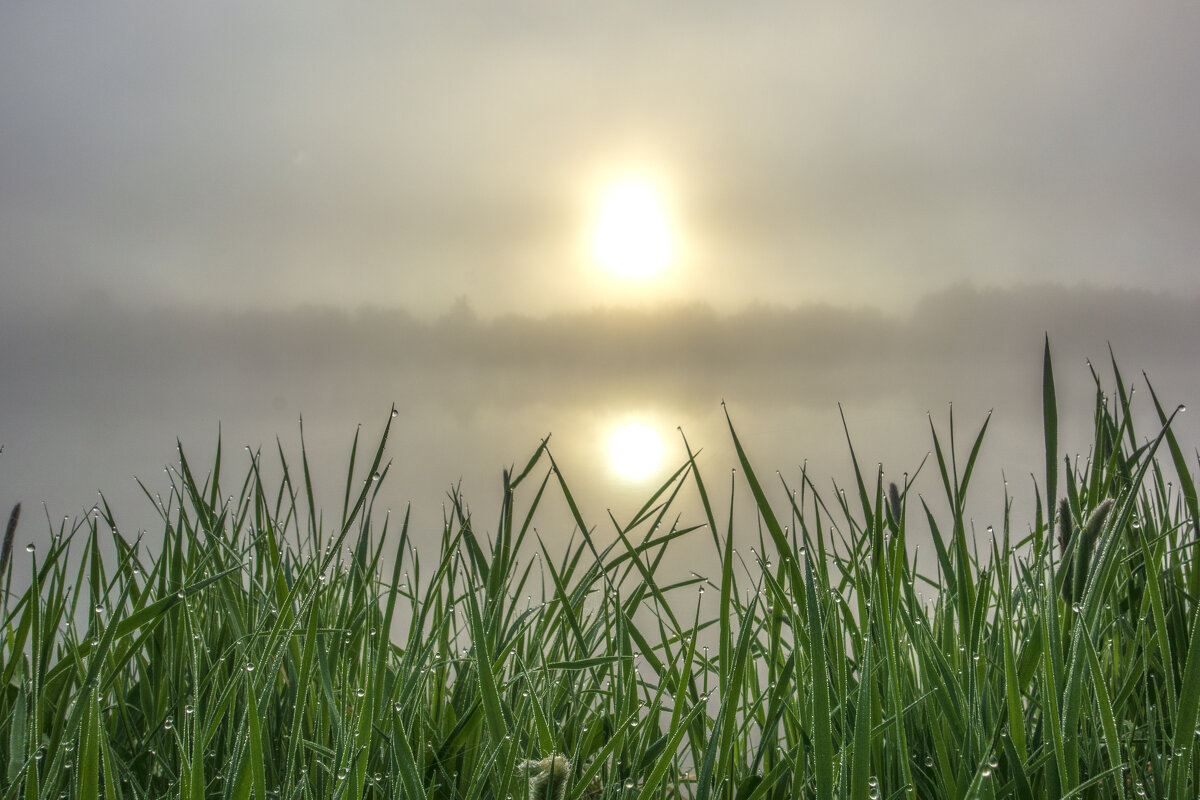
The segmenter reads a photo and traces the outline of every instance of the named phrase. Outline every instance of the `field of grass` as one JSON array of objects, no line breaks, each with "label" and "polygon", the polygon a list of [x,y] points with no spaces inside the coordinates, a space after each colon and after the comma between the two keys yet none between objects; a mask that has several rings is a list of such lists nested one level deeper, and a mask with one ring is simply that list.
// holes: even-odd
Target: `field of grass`
[{"label": "field of grass", "polygon": [[[386,432],[374,452],[352,449],[342,509],[324,514],[315,505],[308,461],[282,466],[282,479],[266,486],[258,453],[232,483],[221,452],[203,474],[181,454],[169,497],[156,501],[163,529],[153,546],[117,531],[106,504],[30,551],[26,520],[5,541],[0,654],[0,798],[426,798],[476,800],[575,798],[758,800],[769,798],[1193,798],[1200,794],[1200,651],[1197,493],[1188,462],[1153,391],[1154,430],[1134,431],[1129,391],[1114,363],[1108,393],[1096,377],[1095,442],[1081,460],[1058,452],[1057,407],[1048,347],[1044,373],[1046,456],[1035,515],[974,539],[968,532],[968,487],[987,423],[964,440],[931,424],[934,454],[925,465],[944,485],[945,499],[930,503],[860,470],[853,485],[824,497],[809,474],[794,481],[757,475],[730,425],[738,456],[737,491],[757,508],[758,526],[741,530],[730,510],[714,509],[693,457],[656,491],[631,521],[601,532],[586,526],[546,443],[504,480],[503,505],[494,519],[473,519],[457,496],[449,508],[438,553],[411,548],[407,520],[378,513],[374,500],[387,475]],[[544,548],[533,525],[538,506],[554,492],[564,497],[578,525],[564,553]],[[666,584],[663,559],[703,547],[716,550],[720,573]],[[931,532],[937,553],[915,570],[908,527]],[[676,510],[685,497],[705,510],[685,525]]]}]

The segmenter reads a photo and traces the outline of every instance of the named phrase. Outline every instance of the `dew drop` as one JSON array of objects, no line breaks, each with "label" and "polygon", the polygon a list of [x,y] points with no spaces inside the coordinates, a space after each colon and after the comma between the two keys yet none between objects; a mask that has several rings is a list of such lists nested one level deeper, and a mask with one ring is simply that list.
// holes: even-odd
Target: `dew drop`
[{"label": "dew drop", "polygon": [[25,547],[26,552],[32,553],[35,552],[36,548],[34,543],[30,542]]}]

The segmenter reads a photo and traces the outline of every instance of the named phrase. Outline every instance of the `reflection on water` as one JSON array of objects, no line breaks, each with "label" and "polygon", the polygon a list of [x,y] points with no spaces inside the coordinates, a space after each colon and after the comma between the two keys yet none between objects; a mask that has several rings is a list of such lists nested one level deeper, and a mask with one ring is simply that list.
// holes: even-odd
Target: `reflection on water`
[{"label": "reflection on water", "polygon": [[[623,526],[687,457],[679,427],[696,456],[718,529],[734,518],[736,535],[757,546],[759,526],[742,476],[729,477],[737,462],[721,399],[769,497],[784,513],[804,463],[812,485],[834,507],[837,485],[856,497],[857,487],[839,403],[869,492],[882,465],[884,484],[915,474],[910,500],[920,496],[938,514],[947,504],[934,463],[917,470],[932,445],[927,411],[944,436],[948,401],[954,401],[957,444],[963,454],[990,408],[995,410],[971,483],[971,508],[976,530],[1002,526],[1005,474],[1018,530],[1033,516],[1034,494],[1029,475],[1044,472],[1039,382],[1041,333],[1025,357],[895,355],[892,359],[790,356],[791,329],[766,327],[779,361],[740,359],[741,345],[690,355],[688,363],[643,354],[643,341],[658,340],[623,317],[613,323],[597,320],[423,326],[411,321],[380,330],[416,352],[423,336],[438,338],[437,358],[387,361],[384,346],[349,359],[322,354],[333,334],[297,326],[298,342],[262,332],[249,352],[199,327],[183,338],[195,358],[172,360],[148,343],[143,351],[97,346],[93,359],[38,362],[9,357],[0,397],[0,514],[23,502],[22,541],[48,534],[33,510],[44,500],[53,519],[83,512],[102,490],[127,534],[160,524],[134,477],[143,478],[150,493],[168,494],[162,466],[176,463],[175,440],[181,440],[194,470],[210,470],[220,430],[227,475],[238,474],[247,463],[242,444],[261,449],[264,480],[273,480],[280,448],[294,470],[300,462],[299,414],[304,414],[304,443],[320,506],[331,521],[341,509],[352,438],[361,422],[357,481],[395,402],[398,409],[385,459],[392,460],[379,502],[398,511],[412,503],[411,537],[416,546],[437,546],[449,489],[459,485],[481,534],[494,530],[502,492],[502,469],[523,467],[545,437],[586,525],[599,536],[613,537],[609,512]],[[1056,356],[1063,455],[1090,443],[1092,383],[1080,352]],[[1130,355],[1130,369],[1148,368],[1164,403],[1195,401],[1200,388],[1191,362],[1169,361],[1170,370]],[[538,532],[552,553],[573,534],[575,517],[560,493],[548,490],[537,513]],[[695,479],[687,475],[670,508],[682,527],[707,521]],[[172,330],[147,324],[115,342],[161,342]],[[1183,415],[1176,430],[1186,447],[1200,438],[1200,415]],[[734,324],[699,314],[684,339]],[[509,347],[533,342],[547,352],[541,360],[506,355]],[[549,463],[520,490],[529,503]],[[928,540],[913,518],[908,539],[913,548]],[[326,321],[356,333],[367,321]],[[591,343],[604,330],[617,342]],[[667,561],[701,552],[685,548]],[[209,338],[224,345],[201,350]]]}]

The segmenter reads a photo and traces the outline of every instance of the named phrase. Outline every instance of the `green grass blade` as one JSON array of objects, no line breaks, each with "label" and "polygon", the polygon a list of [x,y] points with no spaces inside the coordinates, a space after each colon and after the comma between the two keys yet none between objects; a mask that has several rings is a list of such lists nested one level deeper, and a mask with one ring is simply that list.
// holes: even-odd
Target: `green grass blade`
[{"label": "green grass blade", "polygon": [[833,800],[834,795],[833,778],[834,754],[826,657],[825,652],[824,618],[814,582],[810,559],[805,558],[805,587],[807,595],[808,612],[807,619],[812,669],[812,734],[814,739],[817,800]]},{"label": "green grass blade", "polygon": [[1058,427],[1058,417],[1056,393],[1048,334],[1045,338],[1043,361],[1043,422],[1045,449],[1045,486],[1046,492],[1045,505],[1048,516],[1047,527],[1052,529],[1053,523],[1052,517],[1057,504]]},{"label": "green grass blade", "polygon": [[507,733],[507,729],[495,680],[488,638],[480,613],[478,603],[472,590],[466,593],[471,633],[480,693],[488,727],[494,742],[502,742]]},{"label": "green grass blade", "polygon": [[864,647],[859,669],[859,683],[855,705],[855,719],[853,737],[854,747],[851,756],[851,797],[855,800],[869,800],[868,780],[871,773],[871,755],[870,750],[872,725],[871,702],[873,696],[872,673],[874,666],[871,660],[872,637],[871,633],[872,620],[869,614],[863,625],[863,635]]},{"label": "green grass blade", "polygon": [[1182,800],[1187,797],[1195,797],[1196,793],[1194,787],[1189,794],[1191,764],[1200,714],[1200,614],[1195,613],[1194,604],[1191,627],[1177,710],[1173,725],[1174,729],[1172,744],[1174,755],[1170,787],[1171,800]]}]

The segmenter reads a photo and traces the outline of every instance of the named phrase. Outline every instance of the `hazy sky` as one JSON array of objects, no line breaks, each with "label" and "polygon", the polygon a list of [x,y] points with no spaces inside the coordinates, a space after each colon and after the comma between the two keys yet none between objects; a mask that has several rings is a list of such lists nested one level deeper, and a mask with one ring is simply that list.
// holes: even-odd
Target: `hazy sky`
[{"label": "hazy sky", "polygon": [[[949,400],[976,422],[992,407],[1002,434],[989,464],[1025,474],[1038,461],[1037,410],[1042,334],[1061,352],[1067,397],[1083,402],[1073,431],[1087,430],[1088,357],[1103,363],[1110,342],[1132,378],[1145,368],[1170,401],[1200,403],[1200,53],[1196,4],[916,4],[670,3],[546,4],[108,3],[92,6],[8,2],[0,10],[0,504],[49,502],[57,516],[87,507],[98,488],[135,497],[131,475],[160,475],[178,436],[210,449],[219,422],[232,445],[295,443],[295,418],[302,412],[322,454],[344,454],[357,421],[375,432],[393,401],[399,404],[396,504],[411,498],[440,517],[441,491],[457,478],[481,485],[551,432],[597,508],[624,491],[603,469],[605,433],[626,417],[695,432],[721,471],[730,466],[718,403],[723,397],[760,444],[765,469],[794,467],[809,455],[845,474],[837,402],[842,401],[874,461],[902,460],[890,474],[913,467],[929,446],[926,410],[942,415]],[[674,241],[674,259],[651,279],[621,278],[601,268],[587,246],[605,186],[632,175],[657,185]]]},{"label": "hazy sky", "polygon": [[[243,308],[318,303],[440,309],[464,295],[483,313],[536,313],[676,298],[735,308],[748,301],[910,304],[922,294],[965,279],[991,286],[1046,279],[1197,293],[1200,244],[1200,9],[1191,3],[1143,9],[1122,2],[1050,7],[1043,3],[793,4],[382,4],[348,9],[323,3],[113,3],[88,8],[54,3],[6,3],[0,15],[0,228],[6,307],[106,294],[121,302]],[[678,228],[680,260],[652,287],[615,282],[587,262],[585,242],[599,185],[617,173],[649,172],[664,184]]]}]

